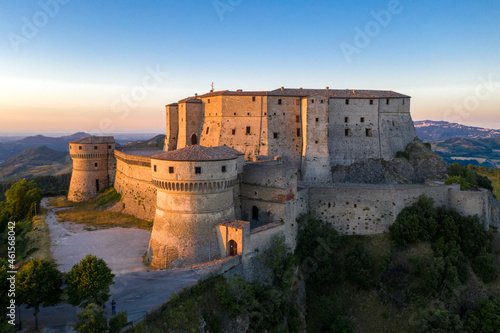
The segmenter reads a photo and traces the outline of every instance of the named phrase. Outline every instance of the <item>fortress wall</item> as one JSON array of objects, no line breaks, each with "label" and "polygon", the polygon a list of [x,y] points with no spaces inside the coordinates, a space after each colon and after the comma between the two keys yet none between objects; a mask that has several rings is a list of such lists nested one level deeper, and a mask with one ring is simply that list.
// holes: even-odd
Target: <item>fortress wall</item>
[{"label": "fortress wall", "polygon": [[177,142],[179,131],[179,109],[178,105],[166,105],[166,129],[165,146],[165,150],[169,151],[177,149]]},{"label": "fortress wall", "polygon": [[381,153],[381,158],[388,160],[394,158],[398,151],[404,151],[407,145],[414,140],[417,136],[410,113],[410,99],[390,99],[388,105],[385,99],[381,99],[379,119],[381,140],[380,139]]},{"label": "fortress wall", "polygon": [[[437,207],[443,205],[449,207],[450,192],[455,186],[409,186],[394,187],[374,186],[367,188],[357,187],[309,188],[309,201],[310,209],[316,211],[322,219],[331,223],[339,232],[347,234],[373,234],[386,232],[397,216],[403,208],[417,201],[420,196],[424,194],[434,199]],[[464,192],[467,197],[470,193]]]},{"label": "fortress wall", "polygon": [[197,143],[199,143],[201,131],[203,124],[204,120],[203,103],[194,103],[191,102],[187,103],[179,103],[179,129],[178,136],[177,149],[179,149],[192,145],[191,140],[192,134],[196,135],[197,139]]},{"label": "fortress wall", "polygon": [[302,120],[304,131],[303,135],[304,137],[302,157],[302,181],[309,184],[322,183],[331,181],[331,173],[330,156],[328,142],[328,98],[323,96],[318,95],[302,99]]},{"label": "fortress wall", "polygon": [[489,201],[489,193],[487,190],[475,191],[461,191],[458,189],[451,189],[450,192],[449,205],[454,208],[460,213],[464,215],[477,215],[485,227],[488,228],[492,219],[492,208]]},{"label": "fortress wall", "polygon": [[[360,160],[364,160],[372,158],[380,158],[380,136],[378,115],[379,99],[349,99],[349,104],[346,104],[346,99],[340,99],[332,98],[329,102],[329,133],[328,141],[331,165],[349,165]],[[345,130],[350,129],[350,136],[346,136]],[[371,130],[371,136],[367,136],[366,129]],[[373,105],[370,105],[370,100],[373,100]],[[346,116],[348,119],[347,123],[345,120]]]},{"label": "fortress wall", "polygon": [[[276,156],[280,155],[284,157],[289,165],[299,169],[301,165],[303,134],[301,115],[301,111],[302,107],[300,98],[296,97],[267,97],[267,111],[268,129],[267,133],[262,134],[268,138],[269,148],[267,154],[260,154],[263,155]],[[277,138],[274,137],[274,133],[277,133]],[[282,104],[278,104],[280,99]]]},{"label": "fortress wall", "polygon": [[[214,124],[209,126],[220,127],[219,138],[210,140],[207,136],[207,140],[202,142],[203,145],[212,146],[217,139],[220,145],[226,145],[244,153],[247,160],[253,159],[259,155],[268,155],[267,122],[267,100],[262,96],[255,96],[255,101],[251,101],[253,96],[222,96],[223,117]],[[250,133],[247,135],[247,127],[250,127]]]},{"label": "fortress wall", "polygon": [[[200,145],[208,147],[220,146],[221,131],[223,123],[222,122],[222,96],[214,96],[209,98],[203,98],[204,106],[204,122],[202,125],[203,127],[201,132]],[[209,129],[207,134],[207,128]]]},{"label": "fortress wall", "polygon": [[130,155],[119,151],[115,151],[115,155],[117,160],[116,174],[116,178],[114,186],[117,192],[121,194],[121,201],[116,205],[123,205],[119,209],[123,212],[134,216],[141,219],[152,221],[154,218],[156,203],[156,189],[152,183],[150,161],[149,157]]}]

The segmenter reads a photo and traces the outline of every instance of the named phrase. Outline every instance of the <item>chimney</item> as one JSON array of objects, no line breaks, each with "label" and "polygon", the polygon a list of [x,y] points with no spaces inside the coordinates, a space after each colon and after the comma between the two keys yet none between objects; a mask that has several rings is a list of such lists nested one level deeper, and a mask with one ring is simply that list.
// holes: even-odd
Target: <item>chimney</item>
[{"label": "chimney", "polygon": [[282,85],[281,90],[282,91],[284,91],[284,87]]},{"label": "chimney", "polygon": [[238,89],[237,92],[243,92],[243,90],[242,89]]},{"label": "chimney", "polygon": [[195,92],[195,98],[199,97],[198,96],[197,92],[196,94]]},{"label": "chimney", "polygon": [[329,87],[327,85],[326,90],[329,90]]}]

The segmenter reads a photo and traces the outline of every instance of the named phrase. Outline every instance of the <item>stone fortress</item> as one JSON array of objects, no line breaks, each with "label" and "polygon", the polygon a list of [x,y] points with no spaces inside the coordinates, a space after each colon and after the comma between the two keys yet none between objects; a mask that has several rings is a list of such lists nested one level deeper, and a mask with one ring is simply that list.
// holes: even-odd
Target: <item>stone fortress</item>
[{"label": "stone fortress", "polygon": [[[164,151],[116,149],[113,137],[88,137],[70,143],[70,153],[73,160],[73,171],[68,198],[73,201],[89,200],[105,187],[112,186],[121,194],[121,201],[112,209],[154,222],[147,258],[157,268],[185,267],[237,256],[244,267],[268,248],[275,236],[282,237],[291,249],[295,248],[297,230],[296,217],[312,209],[340,232],[350,234],[372,234],[387,231],[399,212],[423,194],[433,198],[437,204],[452,207],[465,214],[478,215],[485,226],[498,223],[498,209],[488,191],[460,191],[458,186],[423,180],[416,183],[408,180],[367,184],[338,182],[337,168],[348,168],[374,162],[387,166],[393,161],[403,169],[412,168],[409,162],[397,155],[411,146],[423,151],[415,165],[419,169],[436,156],[417,139],[410,112],[410,97],[390,91],[314,89],[282,89],[270,91],[212,91],[203,95],[196,95],[166,106],[166,135]],[[436,178],[435,166],[423,178]]]}]

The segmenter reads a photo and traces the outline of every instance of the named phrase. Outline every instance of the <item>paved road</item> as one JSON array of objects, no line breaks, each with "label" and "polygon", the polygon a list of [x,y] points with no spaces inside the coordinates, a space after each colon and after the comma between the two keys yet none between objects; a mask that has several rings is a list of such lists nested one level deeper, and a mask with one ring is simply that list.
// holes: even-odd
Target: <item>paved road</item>
[{"label": "paved road", "polygon": [[[105,260],[115,275],[115,284],[111,286],[112,299],[117,302],[117,311],[127,310],[129,320],[137,320],[147,312],[164,303],[171,295],[185,287],[195,283],[201,277],[193,270],[150,271],[141,263],[141,258],[147,249],[150,233],[144,230],[115,228],[106,230],[86,231],[80,226],[70,223],[59,223],[53,208],[47,206],[47,199],[43,199],[42,205],[48,209],[47,221],[52,241],[52,253],[61,271],[67,271],[87,254],[91,253]],[[42,308],[39,314],[39,327],[45,327],[45,332],[72,332],[72,325],[76,320],[77,309],[65,303],[54,307]],[[22,309],[21,314],[23,329],[34,327],[33,309]],[[108,301],[106,309],[106,315],[111,316],[111,307]]]}]

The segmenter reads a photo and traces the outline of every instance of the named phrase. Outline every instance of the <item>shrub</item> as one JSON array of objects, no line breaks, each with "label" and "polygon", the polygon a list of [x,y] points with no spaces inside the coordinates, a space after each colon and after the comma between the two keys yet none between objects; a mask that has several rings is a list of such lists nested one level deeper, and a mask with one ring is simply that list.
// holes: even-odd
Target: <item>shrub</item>
[{"label": "shrub", "polygon": [[358,243],[354,248],[346,254],[345,259],[345,269],[347,278],[352,282],[358,285],[364,289],[368,289],[373,286],[373,282],[372,278],[373,272],[373,264],[371,259],[362,244]]},{"label": "shrub", "polygon": [[482,253],[475,257],[472,262],[472,267],[474,272],[482,279],[484,283],[489,283],[495,281],[498,277],[498,268],[495,262],[495,257],[493,254],[489,253],[482,252]]},{"label": "shrub", "polygon": [[123,312],[120,312],[109,320],[109,329],[110,333],[118,333],[128,322],[127,312],[125,311],[121,311]]}]

